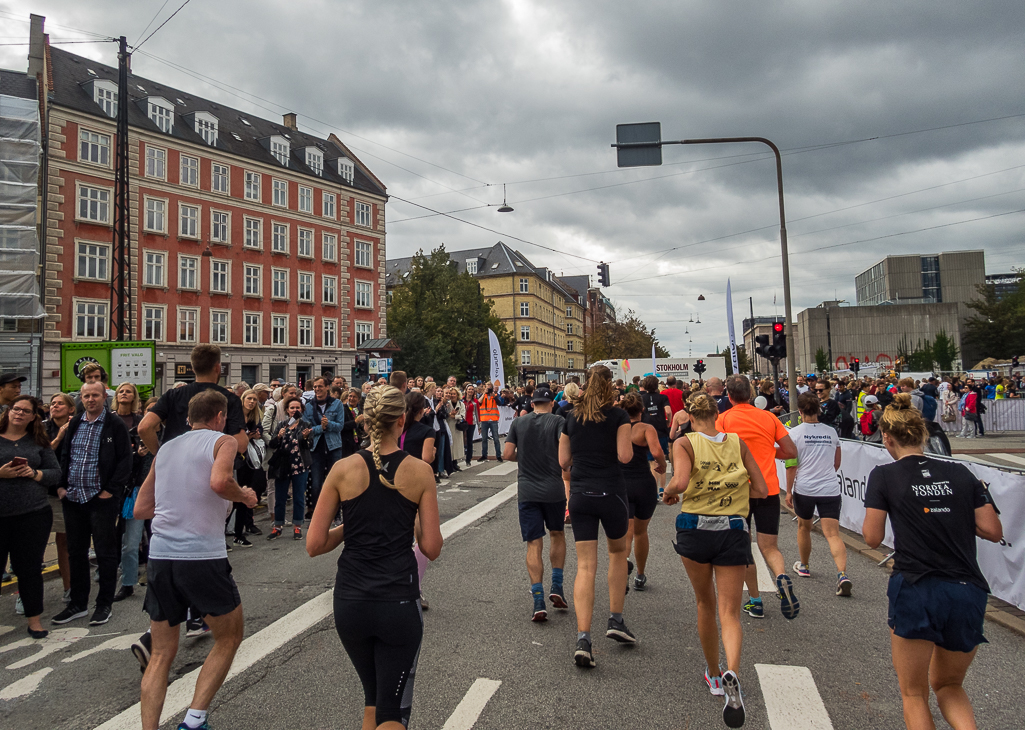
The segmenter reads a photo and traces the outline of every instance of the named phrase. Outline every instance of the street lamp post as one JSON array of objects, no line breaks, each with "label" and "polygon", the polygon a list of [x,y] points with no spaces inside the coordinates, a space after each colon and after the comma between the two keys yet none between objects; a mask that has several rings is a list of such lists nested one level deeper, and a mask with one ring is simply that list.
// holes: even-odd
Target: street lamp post
[{"label": "street lamp post", "polygon": [[652,123],[628,124],[617,125],[617,143],[610,145],[618,150],[618,167],[651,166],[662,165],[661,150],[662,145],[679,144],[683,145],[752,142],[766,144],[773,152],[775,157],[778,194],[784,301],[787,333],[786,345],[787,371],[791,410],[795,410],[796,402],[793,395],[796,391],[797,369],[795,354],[795,326],[792,315],[791,294],[781,157],[778,147],[768,139],[761,137],[710,138],[669,141],[661,141],[661,126],[659,122]]}]

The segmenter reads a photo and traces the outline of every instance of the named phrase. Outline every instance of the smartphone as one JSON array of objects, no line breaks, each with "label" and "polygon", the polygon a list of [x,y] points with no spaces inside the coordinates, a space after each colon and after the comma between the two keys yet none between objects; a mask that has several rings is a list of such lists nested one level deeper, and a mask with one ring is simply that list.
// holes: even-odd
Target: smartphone
[{"label": "smartphone", "polygon": [[291,417],[287,423],[288,426],[290,427],[296,423],[296,419],[295,417]]},{"label": "smartphone", "polygon": [[10,465],[16,468],[26,466],[27,464],[27,459],[23,457],[15,457],[11,460]]}]

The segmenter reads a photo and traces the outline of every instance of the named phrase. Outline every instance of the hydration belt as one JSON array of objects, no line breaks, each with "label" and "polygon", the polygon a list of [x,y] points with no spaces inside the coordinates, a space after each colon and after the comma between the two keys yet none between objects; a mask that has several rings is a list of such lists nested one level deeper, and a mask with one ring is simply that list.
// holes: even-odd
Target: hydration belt
[{"label": "hydration belt", "polygon": [[681,512],[676,519],[676,530],[693,529],[714,531],[737,530],[749,531],[749,527],[745,518],[737,516],[714,516],[685,513]]}]

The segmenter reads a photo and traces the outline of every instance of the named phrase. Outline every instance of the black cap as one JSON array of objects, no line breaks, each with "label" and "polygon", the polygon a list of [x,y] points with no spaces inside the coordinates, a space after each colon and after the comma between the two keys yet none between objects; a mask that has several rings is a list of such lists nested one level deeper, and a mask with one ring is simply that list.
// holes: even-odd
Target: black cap
[{"label": "black cap", "polygon": [[27,377],[18,375],[17,373],[11,372],[0,375],[0,386],[2,386],[14,382],[27,382]]},{"label": "black cap", "polygon": [[544,386],[539,386],[535,388],[532,398],[532,402],[550,402],[554,400],[554,396],[549,388]]}]

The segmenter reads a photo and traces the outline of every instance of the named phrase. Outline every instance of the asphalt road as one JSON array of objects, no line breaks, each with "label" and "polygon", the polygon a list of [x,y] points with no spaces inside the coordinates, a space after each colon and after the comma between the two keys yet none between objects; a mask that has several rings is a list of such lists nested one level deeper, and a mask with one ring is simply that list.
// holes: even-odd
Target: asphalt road
[{"label": "asphalt road", "polygon": [[[721,701],[709,695],[702,678],[704,663],[696,635],[693,593],[672,546],[674,508],[660,507],[653,519],[648,591],[628,595],[624,618],[639,639],[637,647],[620,646],[602,636],[608,608],[603,560],[599,569],[594,627],[597,668],[583,671],[571,663],[576,634],[572,611],[552,611],[548,623],[534,624],[514,498],[506,488],[515,481],[514,465],[489,463],[461,473],[440,488],[442,520],[458,531],[448,537],[440,559],[428,569],[424,589],[430,601],[410,727],[451,730],[540,728],[721,728]],[[886,616],[886,572],[858,554],[851,554],[848,572],[855,583],[853,599],[834,597],[834,574],[824,539],[813,536],[812,579],[794,579],[803,610],[792,623],[781,617],[776,598],[766,594],[766,619],[743,618],[745,641],[740,676],[748,710],[748,727],[781,729],[903,728],[900,698],[891,664]],[[327,594],[334,581],[334,557],[308,558],[301,544],[286,538],[271,544],[259,537],[255,548],[230,553],[246,616],[246,639],[230,678],[213,704],[210,723],[218,730],[248,730],[273,727],[322,728],[359,727],[363,701],[361,687],[335,633]],[[117,605],[111,623],[90,630],[82,619],[40,645],[24,646],[21,620],[0,622],[18,627],[0,636],[0,724],[6,728],[137,728],[138,666],[125,647],[147,626],[140,594]],[[1025,639],[987,622],[988,645],[981,647],[966,684],[981,728],[1020,728],[1025,705],[1016,675]],[[211,639],[183,639],[169,692],[169,707],[177,693],[187,701],[190,673],[201,665]],[[795,526],[784,516],[780,542],[788,565],[796,559]],[[47,615],[59,608],[59,581],[47,582]],[[463,527],[450,521],[471,508],[490,511]],[[14,598],[0,597],[0,616],[12,615]],[[572,546],[566,565],[567,589],[576,570]],[[163,727],[174,728],[184,713],[179,711]]]}]

